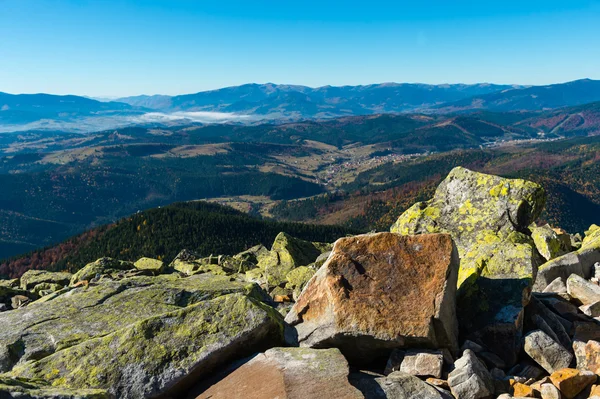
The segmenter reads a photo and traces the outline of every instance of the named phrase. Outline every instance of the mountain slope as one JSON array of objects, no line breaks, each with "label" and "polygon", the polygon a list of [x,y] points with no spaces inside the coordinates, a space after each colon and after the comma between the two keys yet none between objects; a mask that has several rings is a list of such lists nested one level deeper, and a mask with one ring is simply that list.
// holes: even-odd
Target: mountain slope
[{"label": "mountain slope", "polygon": [[297,223],[289,223],[258,219],[228,207],[204,202],[180,203],[136,213],[113,224],[102,226],[84,233],[55,246],[8,260],[0,265],[0,276],[15,277],[30,269],[77,270],[88,263],[105,256],[134,261],[144,256],[158,258],[169,262],[183,249],[189,249],[206,256],[213,254],[235,254],[255,245],[262,244],[269,247],[277,234],[282,231],[296,237],[312,241],[330,242],[346,234],[359,232],[359,230],[335,226],[321,226]]},{"label": "mountain slope", "polygon": [[433,108],[442,113],[465,111],[482,109],[494,111],[537,111],[578,105],[600,101],[600,80],[583,79],[565,83],[542,86],[534,86],[523,88],[513,88],[499,91],[492,93],[475,96],[450,103],[437,106]]}]

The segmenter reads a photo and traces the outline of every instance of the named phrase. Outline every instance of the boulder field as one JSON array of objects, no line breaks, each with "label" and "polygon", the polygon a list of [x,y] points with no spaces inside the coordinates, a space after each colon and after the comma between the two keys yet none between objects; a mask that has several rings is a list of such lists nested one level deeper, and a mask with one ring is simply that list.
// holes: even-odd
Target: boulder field
[{"label": "boulder field", "polygon": [[400,216],[390,231],[343,237],[332,244],[303,241],[281,232],[270,249],[260,245],[233,256],[215,255],[204,257],[185,249],[170,263],[144,257],[135,263],[102,257],[73,273],[32,270],[15,280],[0,280],[0,398],[98,399],[102,398],[295,399],[328,398],[448,399],[511,398],[571,399],[600,398],[600,227],[592,225],[582,238],[538,221],[545,204],[545,190],[533,182],[497,177],[455,167],[437,189],[431,200],[415,204]]}]

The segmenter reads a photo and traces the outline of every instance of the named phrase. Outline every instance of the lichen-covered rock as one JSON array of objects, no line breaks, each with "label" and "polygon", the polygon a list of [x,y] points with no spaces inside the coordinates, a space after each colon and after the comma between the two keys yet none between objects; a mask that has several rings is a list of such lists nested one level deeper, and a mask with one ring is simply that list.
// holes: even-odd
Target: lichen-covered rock
[{"label": "lichen-covered rock", "polygon": [[225,270],[219,263],[219,256],[202,257],[194,252],[187,250],[183,250],[178,254],[170,264],[170,268],[189,276],[196,274],[209,273],[216,275],[226,275],[233,272],[233,270]]},{"label": "lichen-covered rock", "polygon": [[96,389],[71,389],[58,387],[54,387],[48,384],[44,384],[39,381],[30,381],[23,379],[17,379],[0,376],[0,398],[5,399],[97,399],[114,399],[106,390]]},{"label": "lichen-covered rock", "polygon": [[104,336],[129,325],[164,313],[176,311],[196,303],[230,293],[242,293],[260,298],[260,288],[253,284],[230,281],[228,277],[215,276],[207,274],[184,278],[173,275],[141,276],[115,281],[103,281],[99,284],[76,288],[43,302],[37,301],[21,309],[0,313],[0,372],[10,371],[16,364],[48,356],[56,352],[96,337]]},{"label": "lichen-covered rock", "polygon": [[293,291],[293,297],[296,301],[301,292],[308,282],[316,272],[313,268],[306,266],[300,266],[288,272],[285,278],[287,282],[286,283],[286,288]]},{"label": "lichen-covered rock", "polygon": [[327,249],[327,247],[319,246],[314,243],[298,239],[283,232],[277,235],[273,244],[270,252],[260,258],[257,265],[262,271],[267,284],[271,287],[286,283],[286,275],[293,269],[300,266],[306,266],[314,262],[317,258],[322,253],[322,249]]},{"label": "lichen-covered rock", "polygon": [[187,307],[158,315],[130,324],[105,336],[90,339],[32,362],[25,363],[13,368],[10,375],[17,377],[45,379],[55,386],[105,389],[117,398],[137,398],[176,395],[186,391],[194,383],[227,362],[261,349],[280,344],[283,339],[283,329],[281,317],[273,308],[243,294],[229,294],[194,304]]},{"label": "lichen-covered rock", "polygon": [[534,287],[534,291],[543,291],[546,286],[555,279],[560,277],[565,281],[571,274],[575,274],[586,279],[592,278],[594,271],[594,264],[600,261],[600,230],[593,224],[587,232],[581,246],[578,250],[558,257],[544,264],[539,267],[537,279]]},{"label": "lichen-covered rock", "polygon": [[361,392],[352,386],[348,380],[349,367],[347,361],[337,349],[279,348],[274,348],[257,355],[199,395],[196,399],[229,399],[236,398],[255,399],[278,398],[294,399],[315,398],[330,398],[363,399]]},{"label": "lichen-covered rock", "polygon": [[520,345],[522,332],[521,320],[524,307],[527,303],[538,266],[542,261],[531,238],[524,233],[541,212],[545,203],[545,193],[541,186],[531,182],[517,179],[509,179],[473,172],[461,167],[454,168],[437,189],[433,198],[426,202],[416,204],[399,217],[390,231],[401,234],[444,233],[451,234],[457,246],[461,259],[458,283],[459,288],[457,304],[459,323],[464,336],[485,345],[510,365],[515,363]]},{"label": "lichen-covered rock", "polygon": [[405,236],[388,233],[380,233],[341,238],[336,242],[329,258],[310,281],[287,316],[286,321],[297,328],[299,345],[315,347],[338,347],[350,359],[364,362],[380,356],[388,356],[391,349],[407,347],[431,347],[457,349],[457,328],[455,314],[455,295],[458,258],[451,237],[444,234]]},{"label": "lichen-covered rock", "polygon": [[494,392],[495,386],[491,375],[485,366],[471,350],[465,350],[462,357],[457,360],[454,365],[454,370],[448,375],[448,381],[451,391],[455,398],[460,399],[477,399],[490,397]]},{"label": "lichen-covered rock", "polygon": [[19,279],[17,278],[15,279],[10,279],[8,280],[0,279],[0,287],[11,288],[18,288],[20,284],[19,283]]},{"label": "lichen-covered rock", "polygon": [[532,359],[549,373],[551,373],[569,366],[573,357],[569,350],[565,348],[557,342],[550,336],[541,330],[534,330],[526,335],[524,341],[524,350]]},{"label": "lichen-covered rock", "polygon": [[548,261],[564,254],[571,252],[571,243],[570,234],[558,231],[546,224],[542,226],[534,226],[531,228],[532,238],[540,254]]},{"label": "lichen-covered rock", "polygon": [[72,276],[70,273],[62,272],[50,272],[43,270],[28,270],[21,276],[20,281],[20,285],[21,289],[26,290],[32,290],[36,285],[44,283],[54,284],[62,286],[68,285],[70,281]]},{"label": "lichen-covered rock", "polygon": [[52,283],[48,283],[44,282],[36,285],[35,286],[31,291],[41,296],[49,295],[50,294],[58,291],[65,287],[64,286],[60,284]]},{"label": "lichen-covered rock", "polygon": [[134,263],[135,268],[139,270],[148,271],[154,274],[159,274],[163,273],[165,269],[165,263],[161,260],[143,257]]},{"label": "lichen-covered rock", "polygon": [[98,276],[109,274],[120,273],[129,270],[134,269],[133,263],[105,257],[88,264],[73,275],[70,281],[70,285],[72,286],[80,282],[93,280]]}]

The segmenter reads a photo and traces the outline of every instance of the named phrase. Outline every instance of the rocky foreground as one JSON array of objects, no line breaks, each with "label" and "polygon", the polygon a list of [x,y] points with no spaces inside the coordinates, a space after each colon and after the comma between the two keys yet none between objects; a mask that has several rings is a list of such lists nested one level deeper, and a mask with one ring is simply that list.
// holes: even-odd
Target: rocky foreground
[{"label": "rocky foreground", "polygon": [[234,256],[201,257],[185,250],[169,265],[146,257],[134,263],[105,258],[87,265],[74,274],[30,270],[17,280],[0,280],[0,398],[268,398],[361,398],[460,399],[530,397],[546,399],[600,397],[600,227],[592,225],[583,238],[549,226],[534,224],[544,207],[545,191],[535,183],[490,176],[456,167],[440,185],[432,199],[409,208],[388,232],[340,238],[334,245],[302,241],[281,233],[270,250],[260,245]]}]

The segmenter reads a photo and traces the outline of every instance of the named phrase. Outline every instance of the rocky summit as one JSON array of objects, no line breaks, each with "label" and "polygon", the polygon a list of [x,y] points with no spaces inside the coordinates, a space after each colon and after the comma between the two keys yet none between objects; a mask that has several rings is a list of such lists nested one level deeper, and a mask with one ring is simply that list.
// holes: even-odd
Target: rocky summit
[{"label": "rocky summit", "polygon": [[580,237],[539,220],[546,199],[544,189],[536,183],[476,173],[464,168],[454,168],[428,201],[417,203],[401,215],[389,231],[341,237],[334,244],[303,241],[282,231],[269,249],[261,244],[238,254],[202,256],[185,249],[170,263],[144,257],[133,263],[105,257],[80,268],[73,274],[32,269],[16,280],[0,280],[0,398],[99,398],[240,398],[259,399],[364,398],[369,399],[600,398],[600,227],[593,225]]}]

